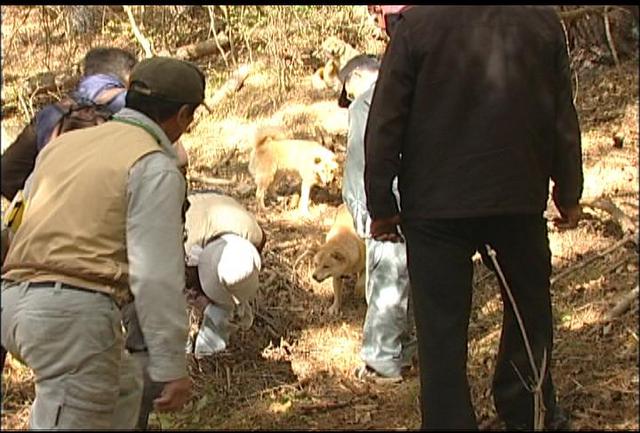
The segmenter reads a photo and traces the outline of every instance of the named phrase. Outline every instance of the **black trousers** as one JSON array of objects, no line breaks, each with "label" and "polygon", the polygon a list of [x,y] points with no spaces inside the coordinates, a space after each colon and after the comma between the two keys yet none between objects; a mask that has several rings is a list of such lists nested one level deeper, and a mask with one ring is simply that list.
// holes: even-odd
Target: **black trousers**
[{"label": "black trousers", "polygon": [[[537,368],[540,368],[545,348],[547,355],[547,373],[550,369],[553,344],[553,325],[550,291],[551,258],[546,222],[542,215],[518,215],[475,218],[421,220],[404,222],[401,228],[406,239],[408,267],[411,283],[417,332],[420,371],[422,424],[422,429],[478,429],[471,399],[466,368],[467,358],[468,328],[472,297],[473,264],[471,258],[476,251],[483,253],[483,263],[490,264],[483,245],[488,244],[497,252],[497,259],[514,298],[528,336]],[[533,429],[533,394],[524,387],[513,364],[524,378],[534,378],[522,335],[515,314],[504,288],[500,285],[504,311],[500,343],[493,380],[493,396],[497,413],[510,429]],[[549,422],[555,410],[556,400],[551,375],[547,374],[543,383],[544,402],[547,413],[544,421]]]}]

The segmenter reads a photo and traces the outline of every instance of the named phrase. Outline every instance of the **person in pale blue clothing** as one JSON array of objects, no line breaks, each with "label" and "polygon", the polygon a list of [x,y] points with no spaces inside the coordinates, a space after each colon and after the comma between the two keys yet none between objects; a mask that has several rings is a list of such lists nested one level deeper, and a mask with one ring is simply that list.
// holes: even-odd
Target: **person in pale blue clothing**
[{"label": "person in pale blue clothing", "polygon": [[[366,292],[367,310],[364,323],[362,348],[359,354],[364,364],[355,371],[358,378],[387,378],[401,381],[404,368],[410,367],[416,348],[412,330],[413,324],[410,300],[410,290],[404,243],[378,242],[369,236],[370,219],[367,209],[364,181],[364,135],[370,105],[380,64],[375,58],[367,55],[360,55],[348,62],[339,74],[343,87],[339,102],[340,107],[349,108],[349,125],[346,157],[342,187],[342,197],[353,218],[357,233],[365,239],[367,255]],[[397,188],[394,183],[393,192],[399,201]]]}]

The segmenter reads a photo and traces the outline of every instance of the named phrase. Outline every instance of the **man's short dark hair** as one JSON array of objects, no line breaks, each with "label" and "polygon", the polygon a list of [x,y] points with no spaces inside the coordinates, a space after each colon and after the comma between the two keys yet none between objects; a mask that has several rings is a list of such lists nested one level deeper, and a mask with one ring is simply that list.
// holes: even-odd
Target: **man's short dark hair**
[{"label": "man's short dark hair", "polygon": [[352,74],[355,70],[367,70],[373,72],[377,72],[380,67],[380,63],[374,55],[362,54],[355,57],[345,64],[345,66],[338,72],[338,77],[342,83],[342,88],[338,100],[339,107],[344,108],[348,108],[351,102],[352,102],[348,97],[346,89],[346,83],[351,78]]},{"label": "man's short dark hair", "polygon": [[378,71],[380,67],[380,63],[376,56],[368,54],[361,54],[356,56],[347,62],[343,68],[338,72],[338,77],[343,84],[349,79],[353,71],[357,69],[361,70]]},{"label": "man's short dark hair", "polygon": [[135,55],[123,49],[112,47],[98,47],[90,50],[85,56],[83,62],[83,71],[85,76],[97,74],[103,74],[112,75],[118,78],[126,85],[126,79],[129,75],[137,62]]},{"label": "man's short dark hair", "polygon": [[189,106],[192,114],[200,104],[187,103],[170,101],[145,95],[133,90],[128,90],[126,96],[126,101],[125,106],[140,112],[146,115],[157,123],[160,123],[170,118],[176,114],[183,105]]}]

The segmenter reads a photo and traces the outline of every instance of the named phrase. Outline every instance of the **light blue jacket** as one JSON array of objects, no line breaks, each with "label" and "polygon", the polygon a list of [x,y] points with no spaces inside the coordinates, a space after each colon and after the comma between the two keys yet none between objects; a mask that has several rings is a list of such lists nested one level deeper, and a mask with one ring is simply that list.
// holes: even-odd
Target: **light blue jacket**
[{"label": "light blue jacket", "polygon": [[[349,125],[346,156],[342,186],[342,197],[354,220],[356,231],[362,238],[369,237],[370,217],[368,213],[364,181],[365,160],[364,145],[364,138],[369,110],[375,87],[375,82],[371,87],[356,98],[349,106]],[[392,189],[398,203],[400,203],[396,177],[393,182]]]}]

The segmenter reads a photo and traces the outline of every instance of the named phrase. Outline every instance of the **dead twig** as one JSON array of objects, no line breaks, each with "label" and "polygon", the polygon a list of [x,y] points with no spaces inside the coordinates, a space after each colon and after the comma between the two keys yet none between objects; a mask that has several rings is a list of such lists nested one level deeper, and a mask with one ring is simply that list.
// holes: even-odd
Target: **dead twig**
[{"label": "dead twig", "polygon": [[123,5],[123,8],[127,15],[134,35],[144,50],[147,59],[153,57],[153,52],[152,45],[148,38],[144,36],[137,25],[132,11],[131,6],[127,6]]},{"label": "dead twig", "polygon": [[296,407],[302,412],[325,411],[338,409],[344,407],[351,406],[354,402],[354,398],[346,401],[323,401],[315,403],[309,404],[303,404]]},{"label": "dead twig", "polygon": [[227,392],[230,392],[231,388],[231,373],[230,369],[228,365],[225,365],[226,378],[227,386]]},{"label": "dead twig", "polygon": [[262,320],[267,326],[267,330],[268,330],[272,337],[277,338],[281,336],[281,333],[278,332],[278,328],[272,320],[259,311],[255,311],[255,316]]},{"label": "dead twig", "polygon": [[223,58],[226,67],[229,68],[229,66],[226,53],[220,44],[218,39],[217,32],[215,25],[215,19],[214,6],[210,5],[206,7],[209,15],[210,21],[210,31],[213,35],[214,40],[219,52]]},{"label": "dead twig", "polygon": [[580,18],[584,15],[591,13],[597,13],[602,14],[602,6],[588,6],[590,7],[585,7],[573,10],[567,11],[562,11],[558,13],[559,17],[564,21],[570,21],[575,19]]},{"label": "dead twig", "polygon": [[230,185],[234,183],[234,181],[232,180],[220,178],[214,178],[203,176],[194,176],[190,175],[189,178],[192,181],[203,183],[210,185],[216,185],[214,186],[225,185]]},{"label": "dead twig", "polygon": [[489,278],[495,274],[491,271],[489,271],[486,273],[477,279],[478,280],[474,283],[476,286],[478,285]]},{"label": "dead twig", "polygon": [[204,103],[209,111],[212,112],[214,107],[220,103],[225,98],[231,94],[240,90],[251,71],[251,65],[241,65],[236,70],[222,86],[215,92],[211,98],[207,98]]},{"label": "dead twig", "polygon": [[616,68],[620,69],[620,64],[618,56],[613,40],[610,29],[610,23],[608,14],[609,6],[605,6],[604,9],[603,17],[605,29],[605,32],[609,48],[611,52]]},{"label": "dead twig", "polygon": [[628,261],[632,258],[632,255],[626,255],[626,256],[615,262],[611,265],[609,266],[601,272],[601,275],[605,275],[615,270],[622,265]]},{"label": "dead twig", "polygon": [[612,309],[608,311],[606,315],[604,320],[608,322],[615,318],[619,316],[625,311],[626,311],[633,302],[638,299],[639,287],[637,284],[636,287],[622,297]]},{"label": "dead twig", "polygon": [[524,387],[534,394],[534,417],[533,424],[535,432],[544,429],[544,417],[546,410],[543,399],[542,390],[542,385],[546,374],[547,360],[547,354],[546,347],[543,351],[543,357],[540,371],[536,366],[535,361],[526,331],[516,303],[505,277],[497,260],[496,252],[490,245],[486,244],[485,247],[501,280],[515,314],[523,339],[533,375],[534,375],[533,381],[534,385],[530,386],[520,374],[516,367],[516,371],[522,382]]},{"label": "dead twig", "polygon": [[577,270],[582,268],[596,260],[604,256],[626,244],[626,243],[635,239],[635,234],[629,234],[622,239],[600,253],[590,257],[576,264],[565,269],[561,272],[554,276],[550,281],[551,285],[555,284],[558,280],[564,277]]},{"label": "dead twig", "polygon": [[229,153],[221,160],[216,164],[216,168],[222,166],[227,165],[232,158],[237,154],[239,150],[238,147],[233,147]]},{"label": "dead twig", "polygon": [[313,251],[311,248],[307,248],[294,262],[293,267],[292,267],[294,272],[296,272],[297,267],[300,262],[305,256],[314,254],[313,253]]},{"label": "dead twig", "polygon": [[618,207],[617,207],[609,197],[597,197],[599,198],[583,200],[581,203],[583,207],[588,207],[601,210],[611,215],[615,222],[622,228],[624,232],[637,232],[638,228],[635,220],[626,214]]}]

